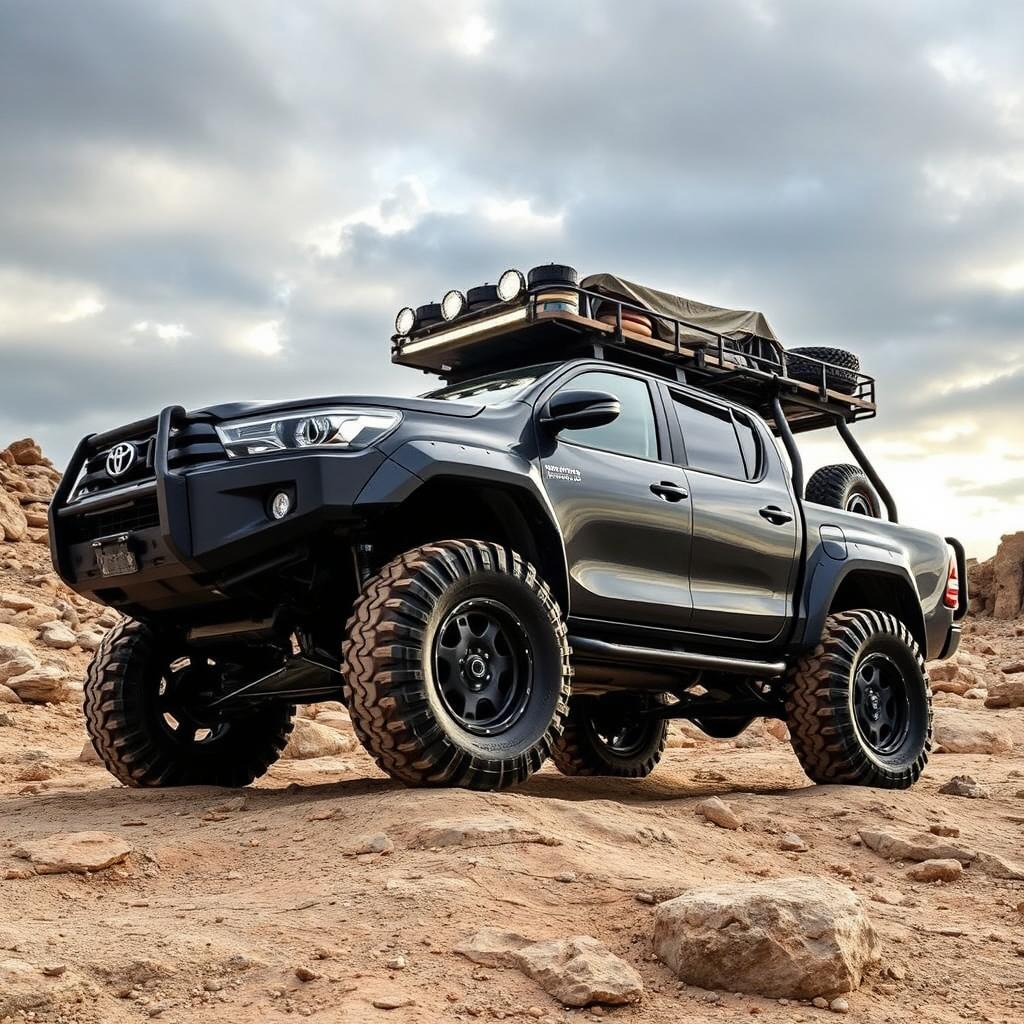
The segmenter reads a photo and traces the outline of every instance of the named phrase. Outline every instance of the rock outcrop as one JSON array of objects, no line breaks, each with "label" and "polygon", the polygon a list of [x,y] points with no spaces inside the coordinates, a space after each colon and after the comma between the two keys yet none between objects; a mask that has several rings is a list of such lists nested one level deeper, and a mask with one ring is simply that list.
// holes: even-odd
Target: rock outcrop
[{"label": "rock outcrop", "polygon": [[975,614],[990,615],[1000,619],[1012,619],[1021,615],[1024,610],[1024,531],[1003,535],[995,556],[985,562],[972,564],[967,571],[971,597],[970,608]]},{"label": "rock outcrop", "polygon": [[766,882],[729,884],[694,889],[657,907],[654,940],[656,953],[684,982],[706,988],[747,992],[774,998],[809,998],[839,995],[859,988],[866,967],[878,959],[878,938],[857,896],[845,886],[822,878],[794,877]]}]

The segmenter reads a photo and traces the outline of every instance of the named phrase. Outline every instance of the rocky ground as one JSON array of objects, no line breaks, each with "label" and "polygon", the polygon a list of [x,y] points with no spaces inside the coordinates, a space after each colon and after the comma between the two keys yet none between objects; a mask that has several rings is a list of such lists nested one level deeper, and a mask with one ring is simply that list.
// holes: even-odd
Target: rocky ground
[{"label": "rocky ground", "polygon": [[125,1022],[143,1020],[244,1022],[305,1017],[320,1021],[533,1020],[571,1022],[613,1017],[623,1022],[739,1019],[811,1021],[845,1013],[864,1021],[1019,1021],[1024,1000],[1024,617],[969,619],[963,656],[934,672],[938,748],[920,785],[902,793],[808,785],[778,725],[757,725],[737,741],[707,741],[688,728],[677,729],[663,765],[645,782],[565,779],[549,766],[520,790],[497,795],[404,789],[384,777],[356,745],[341,705],[323,705],[302,717],[287,756],[249,790],[127,790],[89,758],[78,704],[83,666],[109,615],[78,600],[51,577],[42,522],[22,523],[13,511],[38,511],[57,478],[44,461],[23,463],[0,456],[0,519],[8,539],[0,544],[0,1021]]}]

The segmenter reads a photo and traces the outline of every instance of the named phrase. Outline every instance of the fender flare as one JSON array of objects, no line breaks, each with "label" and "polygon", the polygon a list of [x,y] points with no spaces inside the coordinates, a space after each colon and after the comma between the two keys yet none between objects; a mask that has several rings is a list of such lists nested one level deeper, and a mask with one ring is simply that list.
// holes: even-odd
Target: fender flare
[{"label": "fender flare", "polygon": [[561,602],[563,615],[567,616],[569,587],[568,566],[562,534],[549,499],[542,485],[538,469],[527,459],[512,452],[454,442],[426,439],[409,441],[387,458],[356,497],[355,508],[368,510],[373,506],[398,506],[428,482],[441,478],[450,478],[466,482],[494,485],[524,495],[541,514],[557,540],[556,558],[559,565],[560,580],[548,580],[564,597]]},{"label": "fender flare", "polygon": [[880,561],[876,559],[857,557],[840,560],[821,554],[809,568],[803,595],[804,623],[796,638],[801,648],[814,647],[820,638],[833,601],[844,581],[855,572],[864,572],[875,576],[886,577],[906,586],[917,610],[914,621],[905,623],[915,638],[926,638],[927,633],[914,576],[905,561]]}]

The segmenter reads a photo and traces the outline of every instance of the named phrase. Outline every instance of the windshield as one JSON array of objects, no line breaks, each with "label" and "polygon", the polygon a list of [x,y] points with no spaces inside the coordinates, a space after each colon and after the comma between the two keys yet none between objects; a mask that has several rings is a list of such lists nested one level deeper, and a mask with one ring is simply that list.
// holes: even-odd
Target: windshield
[{"label": "windshield", "polygon": [[540,366],[528,367],[476,379],[425,394],[424,398],[458,401],[487,406],[496,405],[514,400],[525,390],[557,364],[545,364]]}]

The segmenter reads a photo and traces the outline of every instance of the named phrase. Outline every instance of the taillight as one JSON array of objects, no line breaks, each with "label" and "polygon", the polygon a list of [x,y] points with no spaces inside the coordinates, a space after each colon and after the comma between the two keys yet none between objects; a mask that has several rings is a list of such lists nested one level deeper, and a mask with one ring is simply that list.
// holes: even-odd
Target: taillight
[{"label": "taillight", "polygon": [[959,604],[960,585],[958,573],[956,556],[951,552],[950,564],[947,579],[946,587],[943,599],[943,603],[946,607],[956,610]]}]

